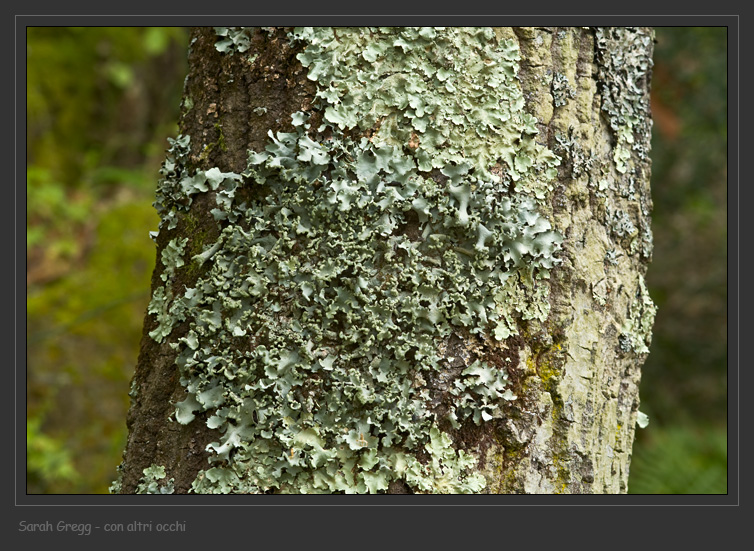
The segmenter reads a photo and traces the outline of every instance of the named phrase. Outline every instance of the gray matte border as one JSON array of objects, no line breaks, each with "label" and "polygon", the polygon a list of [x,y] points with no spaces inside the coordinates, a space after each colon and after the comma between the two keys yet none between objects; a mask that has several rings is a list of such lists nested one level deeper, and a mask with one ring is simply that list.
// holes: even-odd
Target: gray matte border
[{"label": "gray matte border", "polygon": [[[87,522],[103,527],[109,523],[182,521],[188,525],[185,533],[173,533],[173,539],[185,534],[198,543],[197,536],[220,535],[226,528],[231,538],[238,529],[269,531],[268,516],[285,528],[274,545],[285,545],[286,535],[293,535],[316,518],[328,518],[316,531],[324,544],[333,535],[358,527],[362,537],[348,540],[352,545],[371,541],[382,531],[378,517],[389,515],[402,517],[407,526],[414,526],[414,514],[431,517],[422,532],[441,530],[446,526],[437,523],[452,507],[454,517],[463,508],[463,518],[495,515],[499,524],[506,517],[507,533],[525,528],[509,516],[514,507],[524,507],[524,516],[539,518],[540,528],[532,527],[534,533],[541,532],[543,515],[562,517],[592,517],[583,528],[599,523],[595,507],[607,506],[614,518],[610,532],[627,512],[610,507],[699,506],[740,505],[740,481],[739,246],[739,208],[740,202],[739,167],[740,15],[686,15],[682,16],[608,15],[485,15],[483,10],[479,15],[299,15],[263,15],[253,16],[219,15],[196,16],[178,15],[14,15],[15,114],[15,241],[14,368],[15,394],[9,401],[15,404],[15,461],[6,472],[13,472],[15,481],[12,514],[5,516],[12,532],[24,542],[46,536],[65,537],[73,534],[18,533],[19,522]],[[26,160],[24,119],[26,75],[25,58],[26,26],[186,26],[195,25],[212,26],[230,23],[252,25],[448,25],[583,25],[728,26],[728,95],[729,144],[728,243],[728,271],[729,425],[729,494],[720,496],[368,496],[120,496],[73,495],[34,496],[25,494],[25,429],[26,403],[25,368],[26,364],[25,249],[21,244],[25,221],[24,165]],[[475,531],[489,525],[480,519],[457,529]],[[358,526],[341,524],[351,513],[359,517]],[[566,506],[554,510],[536,511],[529,506]],[[208,515],[210,506],[221,507],[216,514]],[[94,529],[92,535],[110,536]],[[152,531],[149,539],[163,537]],[[591,506],[587,512],[580,506]]]}]

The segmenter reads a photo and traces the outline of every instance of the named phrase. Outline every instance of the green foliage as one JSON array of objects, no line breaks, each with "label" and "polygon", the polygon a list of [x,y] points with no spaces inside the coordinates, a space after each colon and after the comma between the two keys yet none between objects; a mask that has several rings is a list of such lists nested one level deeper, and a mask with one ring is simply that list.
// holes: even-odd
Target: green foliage
[{"label": "green foliage", "polygon": [[[167,99],[181,89],[169,79],[166,85],[151,79],[171,47],[183,50],[185,31],[175,28],[103,28],[29,27],[27,31],[27,149],[27,239],[29,279],[31,283],[44,282],[61,276],[85,253],[86,239],[93,224],[91,217],[94,206],[112,195],[114,189],[124,185],[145,190],[153,186],[153,174],[149,173],[148,142],[165,132],[165,117],[173,128],[178,104],[168,105]],[[180,78],[180,64],[176,64],[176,78]]]},{"label": "green foliage", "polygon": [[[149,201],[166,134],[174,132],[185,66],[186,31],[180,28],[31,27],[27,29],[27,317],[29,449],[29,492],[34,493],[103,493],[124,448],[128,382],[137,356],[154,253],[146,231],[156,223]],[[72,469],[88,476],[70,477],[68,470],[51,467],[64,455]]]},{"label": "green foliage", "polygon": [[[150,272],[154,262],[154,251],[145,231],[157,221],[147,201],[122,204],[103,212],[91,253],[77,271],[53,283],[28,291],[27,304],[29,415],[34,418],[42,404],[49,404],[49,412],[45,426],[45,436],[65,440],[68,449],[76,453],[69,456],[76,470],[88,474],[65,487],[69,491],[104,492],[112,476],[112,468],[118,463],[126,434],[124,419],[128,405],[126,393],[137,355],[148,294]],[[60,486],[54,479],[56,472],[50,472],[47,485],[35,487],[35,491],[60,491]]]},{"label": "green foliage", "polygon": [[[118,136],[117,142],[112,133],[121,131],[132,122],[123,117],[143,116],[150,107],[132,102],[140,99],[133,83],[143,87],[153,59],[165,52],[171,43],[177,43],[180,49],[186,43],[185,30],[178,28],[92,27],[28,27],[27,33],[27,118],[29,125],[27,136],[28,155],[31,163],[51,170],[57,181],[67,186],[79,187],[84,184],[87,169],[96,166],[120,164],[116,154],[124,152],[120,143],[126,136]],[[143,145],[143,137],[137,133],[128,147],[138,151]],[[176,83],[167,81],[168,90],[177,88]]]},{"label": "green foliage", "polygon": [[66,448],[63,442],[44,433],[41,429],[42,419],[38,416],[27,418],[26,429],[27,479],[27,493],[48,493],[65,492],[71,488],[73,484],[79,481],[80,477],[74,466],[70,450]]},{"label": "green foliage", "polygon": [[657,27],[652,88],[652,110],[654,122],[652,157],[653,230],[655,235],[654,257],[647,275],[647,285],[658,306],[651,351],[642,370],[641,407],[653,420],[646,430],[637,432],[629,484],[630,493],[725,493],[727,489],[726,415],[727,411],[727,36],[725,27]]},{"label": "green foliage", "polygon": [[58,182],[52,179],[50,170],[37,166],[29,166],[27,170],[26,196],[27,204],[27,249],[46,244],[54,256],[72,256],[80,250],[80,244],[77,239],[77,234],[89,217],[93,202],[91,197],[82,193],[74,194],[68,191]]},{"label": "green foliage", "polygon": [[652,88],[654,125],[652,179],[654,210],[655,253],[647,277],[647,285],[658,306],[652,350],[643,369],[641,392],[643,410],[662,423],[721,423],[727,412],[727,57],[725,28],[658,28]]},{"label": "green foliage", "polygon": [[726,494],[728,490],[727,481],[727,435],[724,427],[714,426],[701,426],[697,427],[679,426],[662,427],[651,424],[648,429],[638,434],[630,468],[629,494]]}]

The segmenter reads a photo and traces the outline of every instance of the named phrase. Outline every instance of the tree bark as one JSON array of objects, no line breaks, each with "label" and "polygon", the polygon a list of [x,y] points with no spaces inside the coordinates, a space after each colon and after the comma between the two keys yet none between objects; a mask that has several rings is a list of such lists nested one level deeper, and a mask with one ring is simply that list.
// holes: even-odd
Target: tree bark
[{"label": "tree bark", "polygon": [[155,204],[161,216],[150,306],[132,386],[128,440],[114,493],[625,493],[639,402],[640,368],[648,352],[655,309],[643,281],[652,252],[649,143],[651,123],[648,104],[653,32],[645,28],[295,29],[195,28],[192,33],[179,136],[170,146]]}]

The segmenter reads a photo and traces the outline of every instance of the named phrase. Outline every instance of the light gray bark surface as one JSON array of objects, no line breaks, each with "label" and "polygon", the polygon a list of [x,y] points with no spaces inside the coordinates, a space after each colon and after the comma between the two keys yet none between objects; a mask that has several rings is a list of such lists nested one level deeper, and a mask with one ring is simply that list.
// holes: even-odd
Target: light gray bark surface
[{"label": "light gray bark surface", "polygon": [[[528,493],[624,493],[627,489],[629,465],[639,403],[640,368],[646,356],[655,309],[642,282],[652,251],[650,185],[648,88],[650,79],[652,35],[648,29],[608,29],[595,32],[590,29],[517,29],[516,34],[522,49],[521,79],[529,95],[529,104],[555,151],[565,160],[560,170],[560,183],[552,197],[554,227],[565,235],[561,266],[552,272],[551,314],[541,329],[535,329],[520,353],[519,367],[531,385],[532,408],[519,410],[507,422],[511,437],[523,447],[504,465],[501,491],[524,491]],[[617,134],[610,121],[618,107],[606,106],[606,96],[612,106],[624,101],[638,121],[632,130],[635,142],[622,173],[615,162]],[[552,80],[553,86],[541,85]]]}]

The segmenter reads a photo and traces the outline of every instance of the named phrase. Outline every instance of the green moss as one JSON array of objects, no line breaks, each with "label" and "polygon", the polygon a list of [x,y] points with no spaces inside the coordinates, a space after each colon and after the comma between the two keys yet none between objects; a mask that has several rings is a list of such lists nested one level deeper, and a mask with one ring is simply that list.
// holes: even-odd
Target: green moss
[{"label": "green moss", "polygon": [[[192,259],[201,253],[209,246],[213,243],[217,236],[217,231],[207,227],[207,224],[202,223],[193,212],[188,211],[182,219],[182,229],[180,233],[188,236],[188,242],[186,249],[185,258]],[[181,272],[182,278],[193,286],[198,278],[205,270],[199,262],[192,261],[185,264]]]},{"label": "green moss", "polygon": [[567,449],[565,405],[560,391],[558,387],[563,375],[562,369],[564,352],[562,346],[557,338],[548,337],[544,339],[534,339],[530,333],[526,341],[533,344],[532,356],[526,358],[527,370],[536,373],[536,377],[530,377],[525,380],[524,385],[525,393],[543,391],[549,394],[552,406],[550,410],[550,417],[548,421],[552,428],[548,449],[550,454],[552,467],[557,472],[554,481],[555,493],[565,493],[571,478],[569,463],[571,459]]},{"label": "green moss", "polygon": [[557,378],[560,374],[558,371],[545,364],[543,364],[538,366],[538,372],[540,376],[540,379],[545,387],[549,390]]},{"label": "green moss", "polygon": [[223,131],[222,126],[218,121],[214,126],[214,127],[218,134],[217,140],[208,144],[205,144],[198,158],[198,164],[203,164],[207,162],[211,153],[217,149],[223,152],[227,151],[227,147]]},{"label": "green moss", "polygon": [[553,433],[550,439],[549,449],[553,467],[557,473],[554,483],[557,493],[564,493],[570,480],[570,471],[568,464],[571,459],[566,447],[566,437],[564,424],[565,420],[563,399],[557,388],[562,372],[552,366],[547,362],[540,362],[537,367],[543,387],[550,395],[552,402],[550,416]]},{"label": "green moss", "polygon": [[488,462],[495,470],[495,478],[500,481],[500,489],[499,493],[511,493],[516,491],[517,482],[516,479],[516,471],[510,466],[516,464],[520,461],[521,453],[519,450],[505,448],[501,444],[500,451],[501,457],[497,457],[493,456],[493,461]]},{"label": "green moss", "polygon": [[552,465],[556,470],[557,476],[554,482],[557,490],[556,493],[564,493],[570,480],[571,474],[571,469],[569,468],[570,456],[566,447],[566,435],[562,432],[564,417],[564,406],[562,398],[556,393],[551,393],[553,405],[551,416],[553,427],[553,434],[550,447],[552,461]]}]

